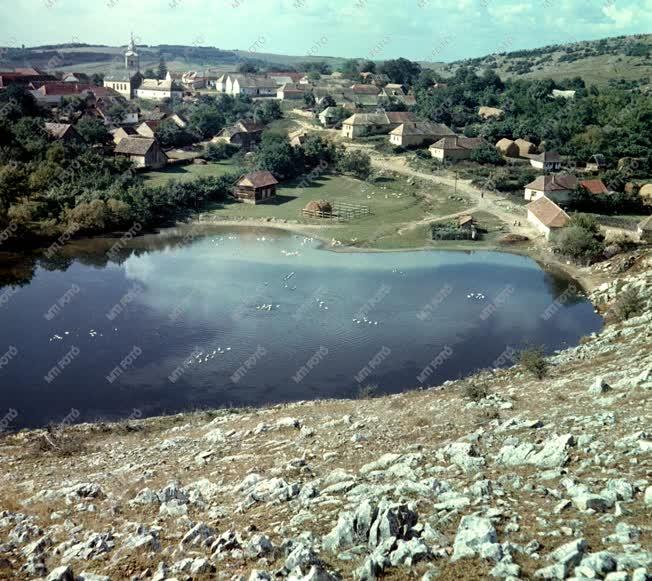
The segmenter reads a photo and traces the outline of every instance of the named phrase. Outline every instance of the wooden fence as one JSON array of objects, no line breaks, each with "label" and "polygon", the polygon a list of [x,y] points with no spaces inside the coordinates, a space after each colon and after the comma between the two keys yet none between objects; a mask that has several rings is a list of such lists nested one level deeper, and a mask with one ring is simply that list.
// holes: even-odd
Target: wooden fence
[{"label": "wooden fence", "polygon": [[306,208],[302,209],[302,216],[309,218],[313,218],[328,219],[338,221],[348,221],[367,216],[372,214],[370,207],[346,202],[334,202],[332,205],[332,211],[311,210]]}]

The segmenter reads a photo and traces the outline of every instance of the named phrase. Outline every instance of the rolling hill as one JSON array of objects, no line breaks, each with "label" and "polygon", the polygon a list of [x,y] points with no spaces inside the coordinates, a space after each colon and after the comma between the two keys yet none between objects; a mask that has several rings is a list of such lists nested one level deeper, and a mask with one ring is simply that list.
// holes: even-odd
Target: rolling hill
[{"label": "rolling hill", "polygon": [[606,85],[610,80],[617,81],[621,80],[638,85],[649,85],[652,78],[652,34],[624,36],[559,45],[553,45],[535,49],[488,55],[483,57],[447,63],[425,64],[445,76],[451,76],[459,66],[472,66],[482,69],[493,69],[504,79],[518,77],[538,79],[549,78],[557,81],[578,76],[583,78],[587,84]]},{"label": "rolling hill", "polygon": [[[649,85],[652,78],[652,34],[617,37],[494,54],[447,63],[420,63],[425,67],[433,69],[445,77],[453,74],[460,66],[471,66],[481,69],[494,69],[502,78],[549,78],[556,80],[580,76],[589,84],[604,85],[611,81],[620,81],[633,86]],[[251,52],[243,50],[183,45],[140,46],[142,69],[157,67],[161,53],[166,60],[169,69],[179,71],[212,69],[218,71],[231,71],[242,61],[252,61],[268,66],[289,67],[312,61],[325,61],[335,70],[344,59],[335,57],[285,55],[257,52],[253,58]],[[52,70],[72,70],[89,73],[104,72],[122,68],[122,55],[125,48],[97,45],[64,44],[22,48],[0,49],[0,67],[34,66]]]}]

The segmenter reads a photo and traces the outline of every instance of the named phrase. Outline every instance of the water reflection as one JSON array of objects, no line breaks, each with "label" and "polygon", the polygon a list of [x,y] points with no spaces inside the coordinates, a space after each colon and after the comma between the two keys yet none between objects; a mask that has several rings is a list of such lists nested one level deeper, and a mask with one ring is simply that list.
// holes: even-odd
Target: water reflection
[{"label": "water reflection", "polygon": [[[481,368],[508,362],[504,355],[526,343],[544,344],[550,350],[578,342],[580,336],[598,329],[602,323],[584,297],[571,291],[571,281],[544,272],[530,258],[491,252],[332,253],[319,249],[316,241],[273,229],[207,228],[203,230],[180,228],[118,244],[119,240],[102,238],[68,243],[56,257],[35,254],[23,263],[6,261],[1,274],[5,283],[21,289],[0,303],[0,347],[14,345],[19,354],[0,370],[0,412],[10,407],[21,410],[15,425],[35,425],[67,415],[73,407],[80,411],[80,421],[104,417],[127,417],[135,407],[147,415],[205,406],[246,405],[319,397],[348,397],[374,383],[385,393],[438,383]],[[48,382],[44,378],[74,346],[80,353]]]}]

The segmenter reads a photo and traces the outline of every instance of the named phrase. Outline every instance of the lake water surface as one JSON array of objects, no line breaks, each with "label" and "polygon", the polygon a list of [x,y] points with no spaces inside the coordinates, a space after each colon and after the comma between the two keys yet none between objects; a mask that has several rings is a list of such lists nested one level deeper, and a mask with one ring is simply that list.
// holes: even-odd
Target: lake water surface
[{"label": "lake water surface", "polygon": [[0,282],[0,417],[10,418],[0,426],[15,428],[41,425],[69,418],[79,421],[145,416],[206,407],[258,405],[281,401],[353,396],[374,386],[380,394],[433,385],[485,368],[509,364],[515,350],[527,344],[542,345],[549,351],[577,343],[580,337],[599,329],[602,323],[589,301],[573,292],[573,282],[551,275],[527,257],[495,252],[450,252],[338,253],[320,249],[316,241],[277,230],[229,228],[193,236],[177,229],[124,244],[108,258],[106,253],[117,240],[100,240],[70,243],[57,259],[37,261],[27,283],[19,287]]}]

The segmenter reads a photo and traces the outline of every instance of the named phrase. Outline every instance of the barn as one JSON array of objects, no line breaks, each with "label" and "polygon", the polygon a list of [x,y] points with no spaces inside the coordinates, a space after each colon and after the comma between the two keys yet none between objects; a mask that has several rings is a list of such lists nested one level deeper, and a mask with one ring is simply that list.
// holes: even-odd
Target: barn
[{"label": "barn", "polygon": [[243,202],[253,204],[264,203],[276,197],[276,187],[278,182],[270,171],[257,171],[243,176],[236,184],[234,194],[235,198]]}]

